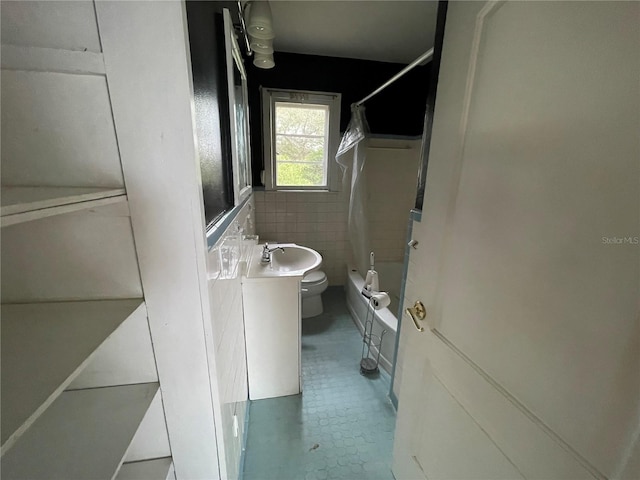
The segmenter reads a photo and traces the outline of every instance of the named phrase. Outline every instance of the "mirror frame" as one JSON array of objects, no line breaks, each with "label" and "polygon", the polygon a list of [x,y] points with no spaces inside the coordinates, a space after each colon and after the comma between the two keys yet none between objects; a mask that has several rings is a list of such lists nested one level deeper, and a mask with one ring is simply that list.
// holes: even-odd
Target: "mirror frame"
[{"label": "mirror frame", "polygon": [[[233,162],[234,202],[236,206],[241,204],[250,194],[252,190],[251,160],[250,141],[247,77],[241,52],[236,37],[231,15],[228,9],[223,9],[225,41],[225,50],[229,105],[229,111],[231,142],[231,150]],[[243,120],[241,123],[244,130],[244,136],[238,132],[238,105],[235,88],[234,67],[240,72],[241,78]],[[241,182],[241,170],[244,174],[244,182]]]}]

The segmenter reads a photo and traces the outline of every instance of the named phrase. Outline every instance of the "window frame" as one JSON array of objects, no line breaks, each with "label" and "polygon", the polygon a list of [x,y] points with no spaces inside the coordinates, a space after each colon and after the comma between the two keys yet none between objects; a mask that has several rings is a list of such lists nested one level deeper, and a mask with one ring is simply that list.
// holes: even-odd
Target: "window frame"
[{"label": "window frame", "polygon": [[[340,117],[341,93],[265,88],[261,87],[262,109],[263,145],[264,153],[264,178],[265,190],[298,191],[338,191],[339,179],[338,165],[335,159],[340,140]],[[327,106],[329,110],[326,179],[326,184],[319,186],[276,186],[276,164],[274,150],[276,144],[275,137],[275,103],[311,104]]]}]

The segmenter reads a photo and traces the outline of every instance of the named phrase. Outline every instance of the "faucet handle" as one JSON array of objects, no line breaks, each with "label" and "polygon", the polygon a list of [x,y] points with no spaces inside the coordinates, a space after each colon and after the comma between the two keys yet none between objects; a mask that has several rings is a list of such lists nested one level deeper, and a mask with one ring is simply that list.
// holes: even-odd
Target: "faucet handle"
[{"label": "faucet handle", "polygon": [[263,249],[261,257],[261,263],[263,264],[270,263],[271,259],[271,253],[268,246],[268,243],[265,242],[265,244],[263,247]]}]

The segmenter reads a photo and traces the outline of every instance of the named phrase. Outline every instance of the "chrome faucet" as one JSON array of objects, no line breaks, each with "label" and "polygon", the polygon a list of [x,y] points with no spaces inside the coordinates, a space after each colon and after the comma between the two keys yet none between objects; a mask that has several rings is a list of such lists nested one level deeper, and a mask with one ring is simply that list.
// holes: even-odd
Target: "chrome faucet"
[{"label": "chrome faucet", "polygon": [[269,247],[268,243],[265,243],[262,253],[261,262],[263,264],[269,264],[271,261],[271,254],[275,251],[280,250],[283,252],[285,251],[283,247],[275,246],[277,247],[269,248]]}]

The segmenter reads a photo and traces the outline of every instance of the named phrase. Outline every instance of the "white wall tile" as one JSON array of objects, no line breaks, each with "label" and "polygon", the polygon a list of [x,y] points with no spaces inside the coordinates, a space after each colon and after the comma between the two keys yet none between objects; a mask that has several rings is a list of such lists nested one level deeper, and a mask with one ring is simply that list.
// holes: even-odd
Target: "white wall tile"
[{"label": "white wall tile", "polygon": [[346,236],[346,216],[340,213],[347,210],[345,206],[346,196],[332,192],[261,192],[264,196],[264,202],[256,202],[256,217],[262,221],[256,224],[257,233],[261,236],[261,241],[277,236],[276,240],[282,242],[292,242],[311,247],[321,252],[323,256],[323,267],[332,285],[344,285],[344,275],[338,273],[345,269],[344,240]]},{"label": "white wall tile", "polygon": [[[242,234],[254,234],[256,229],[268,229],[275,224],[275,212],[268,212],[257,206],[266,204],[263,200],[265,192],[255,192],[262,198],[258,202],[255,197],[245,206],[209,252],[208,257],[209,290],[211,298],[211,318],[214,337],[216,370],[220,401],[222,408],[222,448],[229,478],[237,478],[242,446],[243,432],[235,438],[233,430],[233,414],[237,414],[241,431],[244,426],[244,416],[248,399],[244,336],[244,327],[241,304],[241,262],[246,261],[250,251],[242,241]],[[273,218],[273,223],[253,222],[254,211],[257,218]]]},{"label": "white wall tile", "polygon": [[[410,211],[414,204],[416,191],[416,178],[419,164],[421,140],[408,141],[400,140],[377,139],[371,144],[388,148],[382,149],[369,149],[367,153],[366,175],[368,196],[367,205],[372,248],[376,254],[376,259],[383,261],[403,262],[406,228]],[[393,150],[389,148],[405,147],[409,148]]]}]

